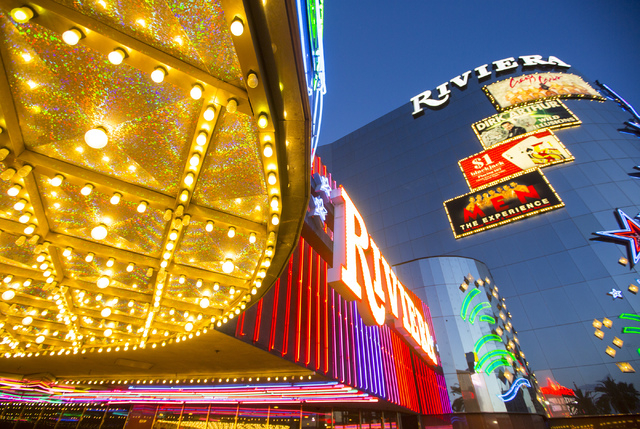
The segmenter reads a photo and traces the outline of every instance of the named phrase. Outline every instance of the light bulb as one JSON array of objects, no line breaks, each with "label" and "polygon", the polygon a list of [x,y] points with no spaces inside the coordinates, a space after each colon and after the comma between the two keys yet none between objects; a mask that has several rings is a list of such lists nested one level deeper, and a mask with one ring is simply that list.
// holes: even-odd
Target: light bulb
[{"label": "light bulb", "polygon": [[177,230],[173,230],[170,234],[169,238],[174,241],[177,240],[178,236],[178,232]]},{"label": "light bulb", "polygon": [[270,172],[268,175],[267,180],[268,184],[271,185],[275,185],[277,181],[277,177],[275,173],[274,172]]},{"label": "light bulb", "polygon": [[107,145],[108,141],[108,137],[105,129],[101,127],[97,127],[86,132],[84,138],[88,146],[95,149],[99,149],[103,148]]},{"label": "light bulb", "polygon": [[187,190],[183,190],[181,193],[179,198],[181,202],[187,202],[187,201],[189,197],[189,193]]},{"label": "light bulb", "polygon": [[32,214],[27,212],[27,213],[22,214],[19,218],[19,222],[24,224],[25,223],[29,222],[29,221],[31,218]]},{"label": "light bulb", "polygon": [[37,226],[33,224],[29,224],[24,230],[24,234],[30,235],[31,234],[35,231],[36,227]]},{"label": "light bulb", "polygon": [[41,344],[45,339],[44,335],[40,335],[36,338],[35,342],[38,344]]},{"label": "light bulb", "polygon": [[270,257],[274,255],[273,254],[274,248],[270,246],[271,247],[267,247],[267,249],[265,251],[265,255]]},{"label": "light bulb", "polygon": [[244,30],[244,25],[242,20],[241,19],[236,17],[232,22],[230,26],[231,33],[235,36],[237,37],[242,35]]},{"label": "light bulb", "polygon": [[26,200],[22,199],[20,200],[14,204],[13,208],[17,211],[19,211],[23,210],[26,206],[28,202]]},{"label": "light bulb", "polygon": [[101,314],[102,317],[105,318],[110,316],[112,312],[110,308],[107,307],[102,309]]},{"label": "light bulb", "polygon": [[236,232],[234,227],[229,227],[228,232],[227,234],[229,238],[233,238],[235,236],[235,232]]},{"label": "light bulb", "polygon": [[247,76],[247,85],[251,88],[255,88],[257,87],[259,82],[256,74],[252,72]]},{"label": "light bulb", "polygon": [[279,201],[278,197],[274,196],[271,200],[270,205],[273,210],[277,210],[279,206]]},{"label": "light bulb", "polygon": [[108,54],[108,58],[111,63],[115,65],[120,65],[123,61],[127,56],[126,52],[122,49],[121,48],[117,48]]},{"label": "light bulb", "polygon": [[202,85],[198,84],[194,84],[191,89],[190,94],[191,98],[195,100],[197,100],[201,98],[203,94],[203,89]]},{"label": "light bulb", "polygon": [[[104,331],[104,336],[106,337],[110,337],[113,333],[112,329],[109,328]],[[110,349],[106,350],[109,351],[109,350]]]},{"label": "light bulb", "polygon": [[203,115],[204,119],[207,121],[212,121],[215,117],[215,110],[214,106],[208,106]]},{"label": "light bulb", "polygon": [[168,74],[166,70],[162,67],[156,67],[152,73],[151,74],[151,78],[154,82],[159,83],[161,83],[165,78]]},{"label": "light bulb", "polygon": [[204,309],[208,308],[210,304],[210,300],[206,297],[203,297],[200,301],[199,306]]},{"label": "light bulb", "polygon": [[237,110],[238,104],[236,99],[232,98],[227,101],[226,109],[228,113],[235,113]]},{"label": "light bulb", "polygon": [[85,261],[89,263],[93,261],[94,257],[94,254],[90,252],[90,253],[87,254],[85,258]]},{"label": "light bulb", "polygon": [[189,162],[191,166],[195,167],[199,165],[200,161],[200,155],[196,153],[191,157]]},{"label": "light bulb", "polygon": [[15,8],[11,10],[11,17],[16,21],[20,23],[24,23],[29,21],[34,16],[34,12],[29,6],[23,6],[19,8]]},{"label": "light bulb", "polygon": [[258,118],[258,127],[263,128],[263,129],[267,127],[268,123],[268,119],[266,114],[265,113],[261,113]]},{"label": "light bulb", "polygon": [[196,143],[200,146],[202,146],[206,144],[207,142],[208,134],[204,131],[200,131],[196,139]]},{"label": "light bulb", "polygon": [[15,292],[12,290],[11,289],[4,291],[2,294],[2,299],[6,301],[12,300],[15,296]]},{"label": "light bulb", "polygon": [[230,260],[228,259],[223,263],[222,268],[223,272],[228,274],[232,272],[233,272],[234,268],[235,268],[234,263]]},{"label": "light bulb", "polygon": [[252,232],[250,235],[249,240],[250,243],[252,244],[256,242],[257,238],[256,234]]},{"label": "light bulb", "polygon": [[97,281],[96,283],[98,288],[104,289],[105,288],[109,286],[110,282],[110,278],[106,276],[101,276]]},{"label": "light bulb", "polygon": [[91,232],[91,237],[96,240],[102,240],[107,237],[108,231],[106,225],[102,224],[100,224],[92,229]]},{"label": "light bulb", "polygon": [[22,188],[20,185],[16,184],[15,184],[10,188],[8,189],[7,193],[8,195],[13,197],[18,195],[20,192]]},{"label": "light bulb", "polygon": [[85,196],[87,196],[91,194],[91,193],[94,188],[94,186],[90,184],[86,184],[81,190],[81,194]]},{"label": "light bulb", "polygon": [[148,203],[144,201],[141,201],[137,207],[137,211],[140,213],[144,213],[146,211]]},{"label": "light bulb", "polygon": [[189,322],[185,324],[185,329],[188,333],[189,332],[193,329],[194,326],[193,323]]},{"label": "light bulb", "polygon": [[274,226],[279,224],[279,216],[276,214],[274,214],[271,218],[271,222]]},{"label": "light bulb", "polygon": [[266,157],[271,157],[273,154],[273,148],[271,144],[265,144],[263,151],[263,155]]},{"label": "light bulb", "polygon": [[121,194],[116,192],[116,193],[113,194],[110,200],[110,203],[114,205],[115,205],[119,204],[120,200],[121,200],[122,196]]},{"label": "light bulb", "polygon": [[195,176],[194,174],[190,172],[185,176],[184,181],[185,185],[189,186],[193,185],[193,184],[195,180]]},{"label": "light bulb", "polygon": [[220,286],[219,283],[215,282],[213,286],[213,290],[216,291],[218,291]]},{"label": "light bulb", "polygon": [[72,256],[71,255],[72,249],[71,247],[67,247],[63,252],[63,256],[66,257]]},{"label": "light bulb", "polygon": [[113,267],[114,263],[115,263],[115,259],[111,257],[107,260],[106,265],[108,267]]},{"label": "light bulb", "polygon": [[207,232],[211,232],[213,230],[214,224],[212,221],[207,221],[205,228]]},{"label": "light bulb", "polygon": [[61,185],[64,179],[64,176],[57,174],[50,180],[50,184],[55,187],[57,187]]},{"label": "light bulb", "polygon": [[135,266],[135,264],[133,263],[129,263],[126,268],[127,273],[128,272],[132,272]]},{"label": "light bulb", "polygon": [[76,28],[73,28],[64,32],[62,36],[63,41],[69,45],[73,46],[77,44],[84,36],[83,34],[80,30]]},{"label": "light bulb", "polygon": [[196,283],[196,287],[200,288],[200,286],[201,288],[203,283],[202,279],[197,279]]}]

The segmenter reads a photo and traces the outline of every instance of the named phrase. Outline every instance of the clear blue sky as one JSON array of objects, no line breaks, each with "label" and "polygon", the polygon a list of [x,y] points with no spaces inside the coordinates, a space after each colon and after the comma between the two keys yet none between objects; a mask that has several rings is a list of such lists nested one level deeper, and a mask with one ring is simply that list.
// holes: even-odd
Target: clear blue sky
[{"label": "clear blue sky", "polygon": [[483,2],[468,0],[372,0],[368,1],[342,0],[324,0],[324,38],[327,84],[320,144],[330,143],[406,103],[414,96],[428,89],[432,89],[456,76],[483,64],[506,58],[532,54],[553,55],[568,63],[590,80],[598,80],[607,84],[640,111],[640,0],[494,0]]}]

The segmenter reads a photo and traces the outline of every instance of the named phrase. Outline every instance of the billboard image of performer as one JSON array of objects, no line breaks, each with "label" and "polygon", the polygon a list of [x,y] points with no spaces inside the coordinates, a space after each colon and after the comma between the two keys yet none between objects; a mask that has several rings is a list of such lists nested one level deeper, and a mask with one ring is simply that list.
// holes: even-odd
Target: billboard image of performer
[{"label": "billboard image of performer", "polygon": [[501,124],[501,125],[508,133],[507,139],[526,133],[526,132],[525,128],[516,126],[514,126],[513,122],[506,121]]}]

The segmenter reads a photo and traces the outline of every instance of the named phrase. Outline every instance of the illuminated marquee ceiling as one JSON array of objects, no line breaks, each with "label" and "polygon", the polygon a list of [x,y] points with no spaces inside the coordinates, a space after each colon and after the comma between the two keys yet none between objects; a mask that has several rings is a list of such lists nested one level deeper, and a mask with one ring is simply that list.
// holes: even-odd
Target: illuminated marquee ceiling
[{"label": "illuminated marquee ceiling", "polygon": [[33,2],[2,0],[0,14],[2,36],[0,86],[0,279],[0,354],[7,357],[127,350],[187,340],[239,314],[277,278],[295,245],[308,200],[309,128],[307,95],[300,91],[302,69],[294,38],[297,22],[289,2],[257,3],[245,11],[242,1],[210,0],[141,2],[133,0],[40,0]]}]

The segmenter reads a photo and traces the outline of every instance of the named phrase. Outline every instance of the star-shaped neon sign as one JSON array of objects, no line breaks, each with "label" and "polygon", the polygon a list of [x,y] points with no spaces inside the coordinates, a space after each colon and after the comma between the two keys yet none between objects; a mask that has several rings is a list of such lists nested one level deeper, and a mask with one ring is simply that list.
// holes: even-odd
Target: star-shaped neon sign
[{"label": "star-shaped neon sign", "polygon": [[620,223],[625,229],[595,232],[594,234],[603,237],[607,237],[613,240],[624,242],[627,246],[632,260],[635,265],[640,261],[640,224],[638,221],[631,218],[621,210],[617,208],[617,213]]},{"label": "star-shaped neon sign", "polygon": [[320,176],[321,182],[319,189],[316,190],[323,192],[324,192],[326,196],[330,199],[331,190],[331,186],[329,182],[329,179],[325,176]]},{"label": "star-shaped neon sign", "polygon": [[612,290],[606,294],[612,296],[613,300],[617,299],[615,298],[623,299],[622,292],[621,290],[618,290],[614,288],[612,288]]},{"label": "star-shaped neon sign", "polygon": [[313,197],[314,207],[313,217],[314,216],[319,216],[323,223],[326,219],[327,211],[324,207],[324,203],[321,197]]}]

